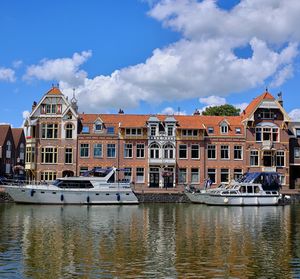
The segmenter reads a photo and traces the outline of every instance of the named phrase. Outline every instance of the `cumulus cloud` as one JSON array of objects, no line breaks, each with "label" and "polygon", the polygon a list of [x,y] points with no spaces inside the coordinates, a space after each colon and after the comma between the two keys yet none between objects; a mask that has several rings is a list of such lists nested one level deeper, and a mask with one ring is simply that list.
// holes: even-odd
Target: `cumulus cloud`
[{"label": "cumulus cloud", "polygon": [[209,106],[218,106],[226,104],[226,99],[218,96],[208,96],[210,97],[203,98],[199,98],[199,102],[203,104],[205,104]]},{"label": "cumulus cloud", "polygon": [[300,110],[299,108],[297,109],[293,109],[289,114],[290,118],[294,121],[300,121]]},{"label": "cumulus cloud", "polygon": [[15,60],[14,62],[13,60],[12,66],[13,64],[13,68],[18,69],[23,63],[23,61],[21,60]]},{"label": "cumulus cloud", "polygon": [[6,81],[13,82],[16,80],[15,73],[15,71],[9,68],[0,67],[0,80]]},{"label": "cumulus cloud", "polygon": [[175,110],[174,108],[170,107],[166,107],[161,113],[161,114],[170,115],[185,115],[187,114],[186,111]]},{"label": "cumulus cloud", "polygon": [[52,60],[48,59],[42,59],[38,65],[32,65],[28,67],[25,75],[23,79],[31,80],[29,79],[35,78],[47,81],[54,80],[63,81],[72,87],[82,84],[87,76],[87,73],[84,71],[78,68],[92,55],[92,51],[84,51],[80,53],[74,53],[72,58],[60,58]]},{"label": "cumulus cloud", "polygon": [[[72,58],[64,58],[51,60],[47,59],[42,60],[38,65],[33,65],[28,68],[25,78],[37,78],[45,80],[58,80],[63,91],[71,96],[73,87],[76,87],[77,96],[79,101],[80,109],[95,112],[104,111],[107,107],[116,108],[132,108],[138,106],[141,101],[150,103],[197,98],[203,98],[212,95],[222,97],[254,88],[265,84],[266,80],[272,80],[272,87],[278,87],[293,75],[293,63],[298,54],[298,43],[300,39],[300,29],[294,27],[300,25],[300,0],[269,0],[265,1],[257,0],[241,0],[236,6],[229,10],[223,10],[217,5],[217,1],[205,0],[200,2],[195,0],[162,0],[151,2],[150,16],[159,21],[168,28],[172,28],[181,34],[181,40],[160,49],[155,49],[150,57],[143,63],[120,69],[115,71],[110,75],[100,75],[90,79],[80,67],[91,55],[90,51],[74,54]],[[234,50],[248,46],[252,49],[250,55],[246,58],[238,56]]]}]

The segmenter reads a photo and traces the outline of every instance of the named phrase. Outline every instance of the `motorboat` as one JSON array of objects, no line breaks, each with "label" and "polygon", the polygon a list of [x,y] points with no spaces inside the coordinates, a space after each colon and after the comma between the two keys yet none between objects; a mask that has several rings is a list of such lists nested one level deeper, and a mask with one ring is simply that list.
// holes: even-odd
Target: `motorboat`
[{"label": "motorboat", "polygon": [[237,180],[232,182],[227,185],[222,185],[219,187],[206,190],[186,191],[186,194],[193,203],[204,203],[210,205],[277,205],[283,202],[280,190],[281,187],[278,173],[272,172],[253,172],[251,173],[247,173]]},{"label": "motorboat", "polygon": [[15,202],[19,203],[44,204],[78,204],[82,205],[105,204],[138,204],[138,200],[132,189],[129,181],[118,179],[120,170],[114,167],[105,169],[95,168],[78,177],[66,177],[60,178],[50,183],[41,182],[37,183],[36,182],[26,183],[22,181],[5,182],[5,185],[2,186]]}]

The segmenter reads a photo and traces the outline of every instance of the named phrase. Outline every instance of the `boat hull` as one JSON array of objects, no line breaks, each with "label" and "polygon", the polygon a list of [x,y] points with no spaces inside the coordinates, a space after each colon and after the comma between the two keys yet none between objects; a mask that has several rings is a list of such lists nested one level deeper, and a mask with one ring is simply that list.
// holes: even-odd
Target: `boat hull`
[{"label": "boat hull", "polygon": [[92,190],[88,190],[52,189],[48,188],[41,189],[34,187],[27,187],[6,186],[5,190],[11,197],[16,203],[44,204],[78,204],[82,205],[105,204],[138,204],[138,200],[134,193],[131,189],[118,189]]}]

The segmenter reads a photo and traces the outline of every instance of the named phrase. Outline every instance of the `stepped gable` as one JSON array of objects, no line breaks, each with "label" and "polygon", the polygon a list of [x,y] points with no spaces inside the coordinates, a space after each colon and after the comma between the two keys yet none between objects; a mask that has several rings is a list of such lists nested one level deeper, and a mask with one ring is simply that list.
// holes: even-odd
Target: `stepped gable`
[{"label": "stepped gable", "polygon": [[249,105],[246,108],[241,114],[243,120],[249,118],[249,117],[255,110],[263,100],[275,100],[275,98],[267,91],[265,92],[251,101]]}]

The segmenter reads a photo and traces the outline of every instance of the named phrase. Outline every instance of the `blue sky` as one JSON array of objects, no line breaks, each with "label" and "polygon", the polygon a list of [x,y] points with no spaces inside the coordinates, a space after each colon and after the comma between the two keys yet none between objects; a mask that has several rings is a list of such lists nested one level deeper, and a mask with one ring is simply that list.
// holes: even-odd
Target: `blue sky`
[{"label": "blue sky", "polygon": [[294,0],[241,1],[233,0],[206,1],[186,0],[106,0],[74,1],[2,0],[0,4],[0,95],[1,99],[0,116],[0,123],[10,123],[15,127],[19,127],[30,108],[33,101],[38,101],[53,83],[59,83],[62,91],[70,97],[74,87],[81,112],[92,113],[102,112],[115,113],[120,107],[127,113],[177,113],[190,114],[197,108],[202,109],[206,106],[230,103],[242,108],[267,87],[275,97],[279,91],[283,92],[284,106],[293,118],[300,119],[300,105],[297,98],[299,83],[299,51],[300,31],[295,27],[300,25],[300,1]]}]

